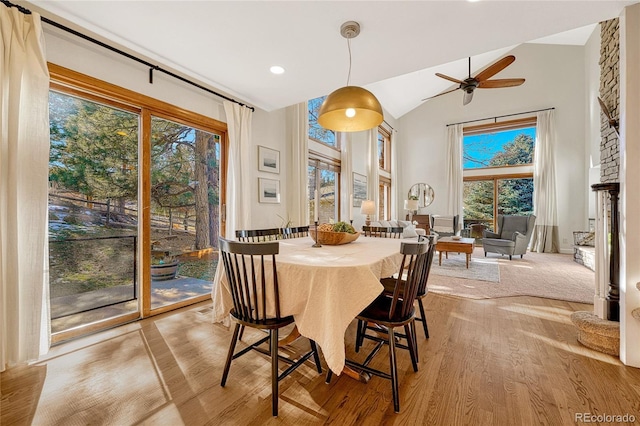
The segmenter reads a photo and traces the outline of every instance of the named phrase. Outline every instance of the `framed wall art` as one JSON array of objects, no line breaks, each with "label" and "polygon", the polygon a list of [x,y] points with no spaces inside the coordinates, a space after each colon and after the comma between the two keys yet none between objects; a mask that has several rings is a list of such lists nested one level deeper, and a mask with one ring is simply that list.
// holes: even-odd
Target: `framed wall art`
[{"label": "framed wall art", "polygon": [[353,172],[353,207],[360,207],[363,201],[367,199],[367,177],[358,173]]},{"label": "framed wall art", "polygon": [[280,153],[279,151],[261,146],[258,146],[258,157],[259,161],[258,168],[261,172],[262,171],[279,174],[280,170]]},{"label": "framed wall art", "polygon": [[259,178],[259,203],[269,203],[280,204],[280,181],[273,179]]}]

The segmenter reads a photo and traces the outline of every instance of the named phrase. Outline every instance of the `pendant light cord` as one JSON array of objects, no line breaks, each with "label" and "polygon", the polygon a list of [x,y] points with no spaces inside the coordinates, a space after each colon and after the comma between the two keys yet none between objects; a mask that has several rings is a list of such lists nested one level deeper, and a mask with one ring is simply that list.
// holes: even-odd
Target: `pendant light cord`
[{"label": "pendant light cord", "polygon": [[352,58],[350,42],[350,38],[347,38],[348,49],[349,55],[349,65],[347,82],[346,86],[349,86],[351,73]]}]

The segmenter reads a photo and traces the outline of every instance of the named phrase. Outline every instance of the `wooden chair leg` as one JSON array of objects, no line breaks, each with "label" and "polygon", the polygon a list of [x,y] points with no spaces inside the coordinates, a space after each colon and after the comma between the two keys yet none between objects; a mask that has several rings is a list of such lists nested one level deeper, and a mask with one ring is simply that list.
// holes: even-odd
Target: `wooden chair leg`
[{"label": "wooden chair leg", "polygon": [[390,367],[391,377],[392,391],[394,406],[394,412],[400,412],[398,389],[397,362],[396,364],[395,341],[394,331],[393,327],[389,327],[388,334],[389,349]]},{"label": "wooden chair leg", "polygon": [[327,377],[326,375],[325,383],[328,384],[330,383],[331,379],[333,374],[331,369],[329,368],[328,367]]},{"label": "wooden chair leg", "polygon": [[357,332],[355,346],[355,352],[358,353],[363,343],[364,339],[364,333],[366,333],[366,328],[367,324],[365,321],[358,319],[357,328]]},{"label": "wooden chair leg", "polygon": [[413,368],[415,373],[418,371],[418,365],[417,358],[415,350],[415,340],[409,324],[405,324],[404,328],[406,336],[407,344],[409,350]]},{"label": "wooden chair leg", "polygon": [[427,320],[424,309],[422,298],[418,298],[418,301],[420,313],[421,316],[420,321],[422,322],[425,335],[427,339],[429,338],[429,334],[428,329]]},{"label": "wooden chair leg", "polygon": [[235,349],[236,343],[237,343],[240,326],[240,324],[236,323],[233,335],[230,346],[225,364],[221,381],[221,386],[223,387],[225,386],[227,377],[229,372]]},{"label": "wooden chair leg", "polygon": [[278,329],[271,329],[270,332],[270,348],[271,354],[272,372],[271,376],[272,386],[272,414],[275,418],[278,414]]},{"label": "wooden chair leg", "polygon": [[319,357],[319,355],[316,343],[313,340],[309,339],[310,345],[313,352],[314,359],[318,373],[322,373],[322,369]]},{"label": "wooden chair leg", "polygon": [[415,320],[411,322],[411,328],[413,339],[414,344],[416,361],[419,362],[419,356],[417,340],[417,336],[415,324]]},{"label": "wooden chair leg", "polygon": [[241,325],[240,328],[240,330],[238,340],[242,340],[245,327],[243,326],[245,325]]}]

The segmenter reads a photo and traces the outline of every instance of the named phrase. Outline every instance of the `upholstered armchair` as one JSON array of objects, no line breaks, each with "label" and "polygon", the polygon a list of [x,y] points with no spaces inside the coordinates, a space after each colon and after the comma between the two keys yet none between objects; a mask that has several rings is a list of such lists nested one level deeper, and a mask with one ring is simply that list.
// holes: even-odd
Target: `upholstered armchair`
[{"label": "upholstered armchair", "polygon": [[532,215],[525,216],[499,215],[497,223],[497,233],[485,230],[483,233],[482,245],[483,244],[485,256],[489,252],[498,253],[509,256],[510,261],[513,255],[520,255],[521,259],[525,253],[533,231],[536,217]]},{"label": "upholstered armchair", "polygon": [[431,232],[436,233],[440,237],[451,236],[456,235],[459,229],[459,215],[448,216],[432,215],[430,217],[430,228]]}]

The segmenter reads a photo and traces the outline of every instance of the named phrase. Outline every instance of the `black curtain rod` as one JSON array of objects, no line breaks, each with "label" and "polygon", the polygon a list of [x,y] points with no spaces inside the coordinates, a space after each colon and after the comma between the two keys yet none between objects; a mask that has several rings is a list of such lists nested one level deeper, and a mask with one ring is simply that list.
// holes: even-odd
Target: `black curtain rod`
[{"label": "black curtain rod", "polygon": [[[189,84],[216,96],[249,108],[255,112],[255,108],[219,93],[201,85],[151,63],[100,41],[61,24],[51,20],[41,15],[41,20],[46,23],[63,30],[76,36],[116,53],[149,67],[149,83],[153,85],[153,71],[159,71],[183,82]],[[15,8],[24,14],[31,14],[31,11],[19,5],[11,3],[7,0],[0,0],[6,6]]]},{"label": "black curtain rod", "polygon": [[491,120],[491,119],[495,120],[499,118],[509,117],[511,116],[527,114],[555,109],[555,107],[551,107],[549,108],[541,109],[518,113],[509,114],[486,118],[466,121],[455,123],[448,124],[446,125],[447,127],[460,124],[464,124],[474,122],[480,121]]}]

